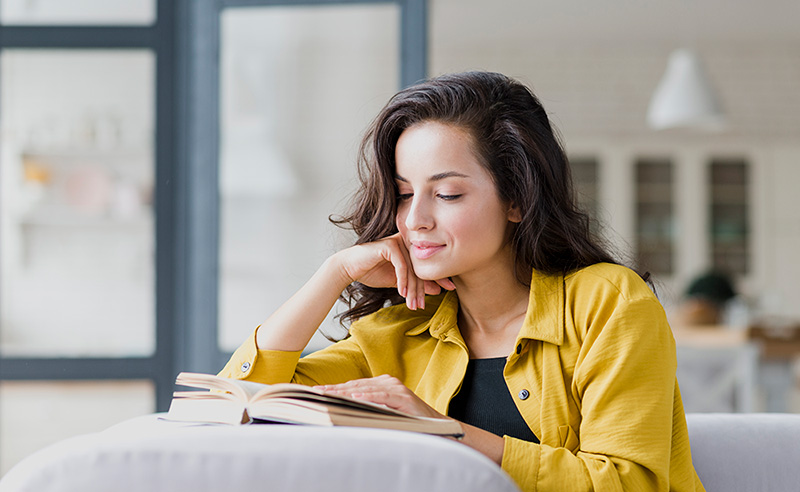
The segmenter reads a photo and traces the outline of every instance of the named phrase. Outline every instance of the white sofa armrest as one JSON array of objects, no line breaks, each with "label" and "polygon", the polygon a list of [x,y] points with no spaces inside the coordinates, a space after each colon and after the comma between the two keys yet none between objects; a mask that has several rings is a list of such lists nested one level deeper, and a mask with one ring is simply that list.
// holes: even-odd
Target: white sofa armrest
[{"label": "white sofa armrest", "polygon": [[706,414],[686,414],[694,466],[708,492],[775,492],[800,490],[800,414]]}]

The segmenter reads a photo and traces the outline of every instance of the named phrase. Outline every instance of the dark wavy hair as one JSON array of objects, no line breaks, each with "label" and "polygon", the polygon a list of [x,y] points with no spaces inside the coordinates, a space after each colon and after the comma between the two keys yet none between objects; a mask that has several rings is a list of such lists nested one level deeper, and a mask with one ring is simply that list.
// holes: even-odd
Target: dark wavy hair
[{"label": "dark wavy hair", "polygon": [[[590,233],[590,218],[576,207],[569,164],[559,139],[541,103],[524,84],[498,73],[474,71],[436,77],[400,91],[388,102],[369,127],[360,145],[358,164],[359,187],[348,215],[330,220],[336,224],[352,228],[358,237],[356,244],[371,242],[397,232],[395,221],[397,199],[395,147],[402,132],[413,125],[427,121],[435,121],[464,129],[472,136],[481,162],[490,173],[500,198],[519,207],[522,221],[514,227],[510,241],[515,255],[517,280],[526,285],[530,283],[531,269],[547,274],[565,273],[600,262],[616,262],[600,240]],[[343,291],[342,298],[349,307],[341,316],[342,321],[351,321],[374,312],[388,304],[398,304],[404,301],[395,289],[372,288],[356,282]]]}]

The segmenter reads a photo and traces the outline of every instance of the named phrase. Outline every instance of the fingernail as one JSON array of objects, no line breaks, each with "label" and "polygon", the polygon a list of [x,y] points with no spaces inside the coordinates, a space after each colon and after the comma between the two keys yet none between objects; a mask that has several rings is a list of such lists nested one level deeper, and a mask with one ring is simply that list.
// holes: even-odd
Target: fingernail
[{"label": "fingernail", "polygon": [[420,309],[425,309],[425,298],[424,296],[420,298]]}]

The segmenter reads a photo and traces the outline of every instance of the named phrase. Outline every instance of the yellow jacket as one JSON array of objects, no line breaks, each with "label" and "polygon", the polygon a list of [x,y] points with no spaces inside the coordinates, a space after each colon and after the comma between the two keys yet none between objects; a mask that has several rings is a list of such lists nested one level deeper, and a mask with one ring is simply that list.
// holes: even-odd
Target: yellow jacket
[{"label": "yellow jacket", "polygon": [[[541,443],[536,444],[505,436],[502,467],[525,491],[695,491],[704,490],[692,464],[687,427],[675,375],[676,361],[674,341],[662,307],[650,289],[634,272],[618,265],[596,264],[565,276],[533,275],[529,307],[513,353],[509,355],[503,375],[519,411]],[[269,383],[292,381],[307,385],[340,383],[353,379],[388,374],[398,378],[436,410],[446,415],[450,401],[460,388],[470,355],[457,326],[458,299],[455,291],[426,299],[426,310],[410,311],[403,304],[386,308],[352,323],[350,338],[300,359],[300,352],[258,351],[254,333],[234,354],[220,375]]]}]

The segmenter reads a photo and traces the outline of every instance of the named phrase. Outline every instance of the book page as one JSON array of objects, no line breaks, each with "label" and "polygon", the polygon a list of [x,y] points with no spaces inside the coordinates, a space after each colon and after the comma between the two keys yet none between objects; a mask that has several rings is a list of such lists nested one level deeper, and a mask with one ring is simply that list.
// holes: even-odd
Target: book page
[{"label": "book page", "polygon": [[188,422],[203,422],[229,424],[237,425],[249,422],[250,419],[243,405],[238,402],[216,398],[203,398],[199,399],[189,398],[174,398],[171,403],[168,413],[164,418],[168,420]]},{"label": "book page", "polygon": [[292,392],[324,394],[320,391],[304,385],[290,383],[266,384],[218,376],[210,374],[185,372],[181,372],[176,379],[176,384],[186,386],[203,389],[224,391],[232,394],[243,402],[248,402],[267,397],[272,394],[287,391]]},{"label": "book page", "polygon": [[186,386],[203,389],[224,391],[232,394],[243,402],[249,401],[253,395],[263,388],[268,386],[263,384],[221,377],[215,375],[199,373],[181,372],[176,379],[176,385]]}]

